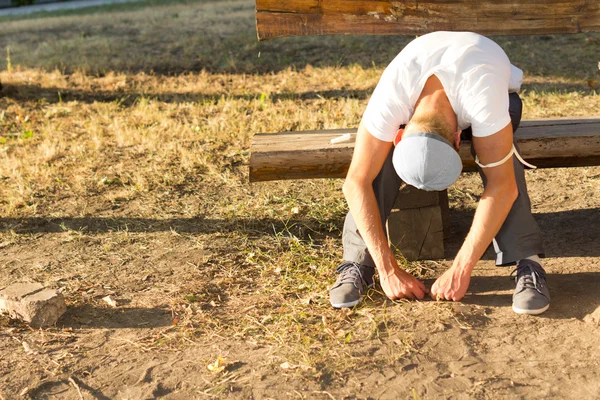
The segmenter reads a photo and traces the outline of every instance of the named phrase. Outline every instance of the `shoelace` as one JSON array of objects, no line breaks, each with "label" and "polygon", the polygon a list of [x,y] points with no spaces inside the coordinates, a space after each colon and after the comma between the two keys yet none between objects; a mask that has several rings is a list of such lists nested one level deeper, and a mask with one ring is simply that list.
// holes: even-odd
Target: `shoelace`
[{"label": "shoelace", "polygon": [[539,292],[543,294],[538,286],[539,281],[546,278],[546,273],[539,267],[533,265],[525,264],[526,265],[521,265],[511,272],[510,277],[518,282],[523,276],[523,288],[535,289]]},{"label": "shoelace", "polygon": [[355,284],[358,279],[361,282],[363,287],[368,286],[366,281],[363,276],[358,264],[354,262],[343,262],[335,271],[340,274],[339,283],[342,284],[350,283]]}]

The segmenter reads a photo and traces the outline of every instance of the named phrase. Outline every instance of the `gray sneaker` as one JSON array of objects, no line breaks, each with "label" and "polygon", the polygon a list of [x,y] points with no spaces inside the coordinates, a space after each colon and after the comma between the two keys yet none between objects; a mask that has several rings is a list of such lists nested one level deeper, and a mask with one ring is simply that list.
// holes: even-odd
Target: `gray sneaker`
[{"label": "gray sneaker", "polygon": [[344,261],[336,270],[339,275],[334,285],[330,290],[330,301],[333,307],[338,308],[347,308],[352,307],[361,302],[367,289],[373,286],[373,282],[374,268],[353,262]]},{"label": "gray sneaker", "polygon": [[520,261],[519,266],[510,274],[516,281],[516,286],[513,298],[513,303],[512,307],[514,312],[521,314],[539,315],[548,309],[550,304],[550,296],[546,281],[546,274],[544,270],[538,263],[531,260],[526,259]]}]

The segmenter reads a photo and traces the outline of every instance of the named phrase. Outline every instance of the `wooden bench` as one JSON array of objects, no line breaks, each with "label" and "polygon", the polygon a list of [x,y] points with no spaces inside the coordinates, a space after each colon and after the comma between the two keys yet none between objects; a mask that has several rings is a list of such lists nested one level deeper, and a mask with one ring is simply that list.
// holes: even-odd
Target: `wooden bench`
[{"label": "wooden bench", "polygon": [[[494,0],[438,0],[418,1],[342,0],[256,0],[257,35],[260,40],[285,36],[343,34],[413,35],[442,30],[459,31],[472,31],[486,35],[506,35],[572,33],[600,31],[600,2],[584,0],[548,0],[542,3],[536,0],[498,2]],[[251,148],[250,182],[288,179],[345,178],[353,154],[355,129],[323,131],[289,132],[255,135]],[[521,155],[529,162],[541,168],[600,165],[600,117],[588,118],[528,120],[522,122],[517,134]],[[439,258],[444,257],[443,237],[449,233],[448,205],[447,192],[425,192],[406,185],[401,190],[388,221],[389,240],[408,260]],[[463,142],[459,151],[463,164],[463,171],[476,171],[475,164],[470,152],[470,143]],[[352,134],[351,141],[332,145],[329,140],[347,133]]]},{"label": "wooden bench", "polygon": [[[356,129],[333,130],[256,134],[252,141],[249,173],[251,182],[293,179],[345,178],[353,153]],[[589,166],[600,165],[600,118],[584,118],[523,120],[516,135],[520,153],[525,160],[541,168]],[[390,242],[395,246],[410,260],[440,258],[444,257],[443,236],[449,232],[448,217],[448,201],[446,192],[426,192],[407,186],[402,189],[388,222]],[[474,160],[470,152],[470,142],[462,141],[459,151],[463,164],[463,172],[476,171]],[[329,140],[347,133],[351,133],[351,141],[332,145]]]}]

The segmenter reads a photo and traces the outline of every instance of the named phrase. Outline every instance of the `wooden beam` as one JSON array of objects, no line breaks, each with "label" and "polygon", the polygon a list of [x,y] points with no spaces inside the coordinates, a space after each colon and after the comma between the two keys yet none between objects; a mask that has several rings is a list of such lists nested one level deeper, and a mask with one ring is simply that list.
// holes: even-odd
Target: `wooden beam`
[{"label": "wooden beam", "polygon": [[458,31],[471,31],[486,35],[558,34],[600,31],[600,2],[596,0],[514,0],[510,1],[484,0],[437,0],[415,1],[340,0],[256,0],[257,35],[260,40],[286,36],[347,34],[398,35],[419,35],[439,30]]},{"label": "wooden beam", "polygon": [[[251,182],[292,179],[331,178],[345,178],[353,153],[356,128],[319,131],[291,132],[255,135],[252,143],[249,174]],[[600,117],[585,117],[584,118],[527,120],[522,122],[516,134],[520,153],[525,160],[541,168],[588,166],[600,165]],[[470,152],[470,142],[462,142],[459,153],[463,162],[463,171],[468,172],[477,170]],[[330,140],[346,133],[353,133],[351,142],[330,144]]]}]

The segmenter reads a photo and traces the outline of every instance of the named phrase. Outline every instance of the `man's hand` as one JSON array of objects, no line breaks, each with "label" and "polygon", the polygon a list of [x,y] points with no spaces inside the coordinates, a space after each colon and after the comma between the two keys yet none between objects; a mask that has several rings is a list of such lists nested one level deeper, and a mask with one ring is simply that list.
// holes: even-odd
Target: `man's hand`
[{"label": "man's hand", "polygon": [[380,272],[380,283],[383,290],[387,297],[393,300],[404,298],[413,299],[423,299],[427,291],[424,284],[413,276],[397,266],[397,263],[393,262],[395,268],[390,268],[389,272]]},{"label": "man's hand", "polygon": [[435,300],[447,300],[458,301],[462,299],[466,293],[468,289],[470,281],[470,271],[453,266],[438,278],[433,285],[431,291],[431,297]]}]

